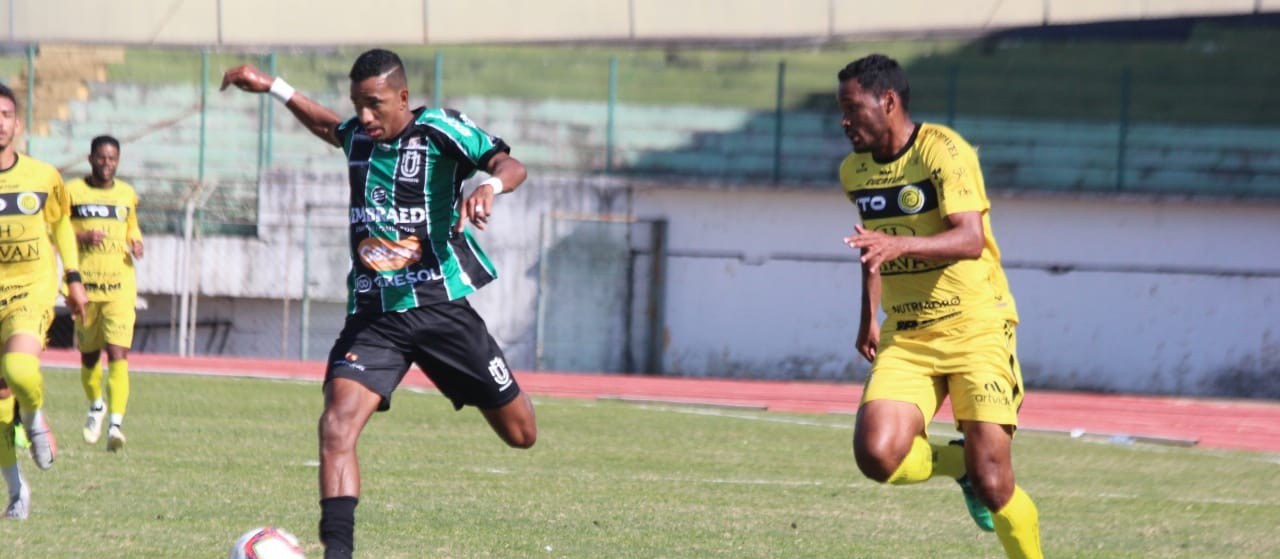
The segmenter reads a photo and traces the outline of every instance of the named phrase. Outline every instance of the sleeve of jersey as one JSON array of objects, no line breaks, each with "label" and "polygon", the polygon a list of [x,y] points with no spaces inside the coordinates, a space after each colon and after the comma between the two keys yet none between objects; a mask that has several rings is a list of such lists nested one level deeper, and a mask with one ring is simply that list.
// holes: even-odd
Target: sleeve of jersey
[{"label": "sleeve of jersey", "polygon": [[974,149],[960,140],[951,145],[937,145],[926,154],[926,161],[934,178],[935,186],[939,190],[940,212],[944,215],[975,211],[981,212],[989,209],[989,204],[985,197],[981,183],[981,170]]},{"label": "sleeve of jersey", "polygon": [[350,146],[349,137],[356,128],[356,120],[354,117],[341,122],[336,125],[333,132],[344,152],[348,151]]},{"label": "sleeve of jersey", "polygon": [[50,224],[53,240],[63,264],[64,270],[75,270],[79,268],[78,255],[78,245],[75,238],[75,233],[70,219],[71,205],[69,193],[59,174],[54,172],[52,177],[53,187],[50,192],[50,199],[46,202],[45,215]]},{"label": "sleeve of jersey", "polygon": [[126,219],[127,230],[126,241],[142,241],[143,237],[138,224],[137,213],[138,200],[136,194],[131,197],[132,204]]},{"label": "sleeve of jersey", "polygon": [[449,136],[464,157],[478,168],[484,170],[488,168],[489,161],[498,153],[509,153],[512,149],[499,137],[490,135],[479,127],[464,114],[457,111],[446,109],[446,116],[451,119],[452,130],[446,129]]}]

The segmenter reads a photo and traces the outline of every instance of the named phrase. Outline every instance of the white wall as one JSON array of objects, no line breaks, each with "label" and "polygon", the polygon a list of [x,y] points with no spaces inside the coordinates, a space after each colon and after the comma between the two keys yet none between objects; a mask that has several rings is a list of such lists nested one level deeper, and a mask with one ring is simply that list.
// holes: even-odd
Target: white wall
[{"label": "white wall", "polygon": [[[1280,202],[1060,195],[994,196],[992,221],[1021,315],[1020,356],[1031,387],[1185,394],[1280,395]],[[541,216],[550,211],[624,214],[670,221],[664,370],[677,375],[861,380],[868,368],[853,352],[859,296],[858,266],[840,240],[856,222],[856,213],[838,190],[708,189],[704,186],[633,185],[604,178],[535,177],[516,193],[502,197],[492,228],[479,237],[501,270],[501,279],[472,298],[517,368],[532,367],[535,346]],[[235,320],[229,353],[278,357],[284,305],[277,299],[288,296],[295,314],[301,294],[302,218],[305,202],[343,200],[341,176],[281,174],[264,197],[262,239],[206,239],[200,275],[204,292],[222,299],[202,299],[200,317]],[[343,278],[346,272],[344,214],[314,216],[327,229],[313,237],[311,296],[319,302],[311,330],[309,358],[322,358],[340,322]],[[139,265],[140,286],[164,317],[176,272],[176,238],[150,238],[147,258]]]},{"label": "white wall", "polygon": [[[1280,393],[1280,249],[1280,204],[1086,196],[996,197],[992,218],[1021,314],[1020,356],[1032,386],[1172,393]],[[672,253],[669,278],[667,370],[692,375],[767,375],[836,378],[861,377],[867,368],[854,355],[859,291],[857,266],[840,241],[856,221],[855,213],[839,192],[703,191],[660,189],[636,193],[636,215],[670,218]],[[1076,269],[1062,274],[1046,271],[1050,265]]]}]

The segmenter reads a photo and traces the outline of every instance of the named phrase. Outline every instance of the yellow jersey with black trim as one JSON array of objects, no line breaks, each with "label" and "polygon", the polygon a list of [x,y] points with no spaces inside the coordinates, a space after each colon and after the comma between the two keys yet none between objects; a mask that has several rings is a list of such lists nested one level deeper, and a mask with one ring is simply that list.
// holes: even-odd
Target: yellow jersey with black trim
[{"label": "yellow jersey with black trim", "polygon": [[848,199],[856,206],[865,228],[893,235],[931,236],[948,230],[948,215],[966,212],[981,212],[985,245],[979,258],[951,261],[931,261],[902,257],[881,265],[881,305],[887,316],[883,327],[884,331],[921,329],[976,320],[1001,319],[1017,323],[1017,312],[1000,260],[1000,252],[991,230],[989,215],[990,205],[975,150],[956,132],[942,125],[919,123],[906,147],[888,161],[879,161],[869,153],[852,153],[843,160],[838,173]]},{"label": "yellow jersey with black trim", "polygon": [[123,180],[114,179],[112,186],[104,188],[92,186],[82,177],[66,183],[71,203],[71,223],[76,234],[86,231],[99,230],[104,232],[104,238],[100,244],[79,244],[80,271],[89,300],[96,302],[136,297],[136,278],[130,242],[143,240],[136,216],[138,198],[133,187]]},{"label": "yellow jersey with black trim", "polygon": [[52,240],[51,226],[65,217],[69,210],[69,198],[60,174],[53,166],[23,154],[16,154],[16,161],[10,168],[0,171],[0,284],[9,285],[56,281],[57,257]]}]

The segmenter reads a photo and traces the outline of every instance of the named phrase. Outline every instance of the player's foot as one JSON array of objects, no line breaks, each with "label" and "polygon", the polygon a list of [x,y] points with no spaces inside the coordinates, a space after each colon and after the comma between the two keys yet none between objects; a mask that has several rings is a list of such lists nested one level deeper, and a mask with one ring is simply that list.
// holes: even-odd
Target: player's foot
[{"label": "player's foot", "polygon": [[30,442],[27,436],[25,429],[21,423],[16,423],[14,426],[14,443],[15,447],[25,449],[30,448]]},{"label": "player's foot", "polygon": [[23,483],[16,497],[11,497],[5,512],[5,518],[20,520],[28,518],[29,513],[31,497],[29,487],[26,483]]},{"label": "player's foot", "polygon": [[966,476],[956,479],[961,488],[969,514],[973,520],[981,530],[988,532],[994,532],[994,525],[990,510],[986,507],[978,497],[976,491],[973,489]]},{"label": "player's foot", "polygon": [[85,442],[89,444],[96,444],[100,437],[103,423],[106,413],[105,406],[100,406],[96,408],[91,407],[87,415],[87,418],[83,430],[83,437]]},{"label": "player's foot", "polygon": [[35,421],[25,427],[30,443],[30,453],[37,466],[44,471],[51,468],[57,451],[55,438],[48,423],[43,414],[37,412]]},{"label": "player's foot", "polygon": [[112,424],[108,430],[108,435],[107,450],[114,452],[124,447],[126,443],[126,438],[118,424]]}]

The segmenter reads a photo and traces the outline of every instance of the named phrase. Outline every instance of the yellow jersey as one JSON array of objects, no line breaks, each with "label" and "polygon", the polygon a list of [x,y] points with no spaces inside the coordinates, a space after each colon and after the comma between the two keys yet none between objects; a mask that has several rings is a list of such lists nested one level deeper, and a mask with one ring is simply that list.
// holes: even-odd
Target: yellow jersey
[{"label": "yellow jersey", "polygon": [[881,265],[881,305],[887,316],[883,329],[887,331],[919,329],[974,320],[999,319],[1017,322],[1017,313],[1000,260],[1000,252],[992,233],[989,217],[990,205],[975,150],[952,129],[922,122],[916,128],[906,147],[887,162],[876,160],[871,153],[852,153],[840,164],[839,177],[847,196],[859,211],[864,227],[892,235],[931,236],[948,230],[947,216],[964,212],[981,212],[984,232],[984,247],[979,258],[953,261],[925,261],[904,256]]},{"label": "yellow jersey", "polygon": [[80,270],[89,300],[94,302],[136,297],[136,278],[130,242],[143,240],[136,216],[138,200],[135,190],[130,184],[117,178],[109,188],[93,187],[82,177],[66,183],[71,205],[71,223],[76,233],[98,229],[106,234],[98,245],[79,244]]},{"label": "yellow jersey", "polygon": [[[17,159],[11,167],[0,171],[0,285],[12,285],[56,281],[57,257],[52,240],[52,227],[68,216],[70,203],[68,195],[59,172],[51,165],[22,154],[16,154]],[[76,255],[68,255],[67,262],[76,262]]]}]

